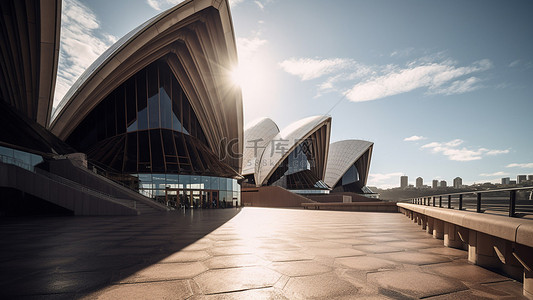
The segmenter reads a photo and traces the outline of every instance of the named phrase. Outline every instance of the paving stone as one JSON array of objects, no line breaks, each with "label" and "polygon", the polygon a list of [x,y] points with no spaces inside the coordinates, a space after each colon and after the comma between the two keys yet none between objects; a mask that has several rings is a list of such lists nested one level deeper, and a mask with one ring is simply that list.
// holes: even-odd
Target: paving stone
[{"label": "paving stone", "polygon": [[311,276],[297,277],[290,278],[283,290],[286,295],[291,299],[319,299],[349,297],[355,297],[359,289],[354,285],[349,282],[339,278],[339,277],[332,273],[328,273],[324,274]]},{"label": "paving stone", "polygon": [[204,263],[209,269],[214,269],[229,268],[251,266],[265,265],[268,263],[262,259],[255,255],[249,254],[245,254],[243,255],[217,256],[204,261]]},{"label": "paving stone", "polygon": [[398,265],[398,263],[378,258],[366,256],[360,256],[356,257],[350,257],[336,258],[335,262],[345,267],[360,270],[367,271],[381,269],[388,269],[393,268]]},{"label": "paving stone", "polygon": [[399,248],[389,246],[377,245],[355,245],[357,246],[353,246],[353,248],[367,253],[383,253],[400,252],[404,250]]},{"label": "paving stone", "polygon": [[280,274],[264,267],[243,267],[241,268],[235,268],[210,270],[198,276],[194,280],[199,286],[203,293],[208,294],[238,291],[242,290],[269,287],[273,286],[281,276]]},{"label": "paving stone", "polygon": [[308,253],[307,253],[300,251],[275,251],[271,252],[268,252],[260,254],[262,257],[268,260],[275,262],[291,261],[308,260],[312,260],[315,256],[315,255]]},{"label": "paving stone", "polygon": [[256,289],[234,292],[218,294],[203,296],[202,299],[211,300],[239,300],[244,299],[263,300],[261,299],[268,300],[284,300],[288,299],[282,293],[282,292],[274,288],[259,288],[261,289]]},{"label": "paving stone", "polygon": [[461,291],[469,289],[465,285],[458,280],[412,270],[400,270],[396,271],[386,271],[374,273],[370,273],[367,275],[368,281],[379,285],[381,289],[380,293],[395,298],[401,298],[401,296],[415,297],[419,298],[432,296]]},{"label": "paving stone", "polygon": [[166,280],[187,279],[191,278],[203,272],[207,271],[207,269],[201,262],[196,262],[192,263],[169,263],[155,264],[143,269],[124,279],[120,280],[120,283],[127,283],[146,282]]},{"label": "paving stone", "polygon": [[161,263],[167,263],[184,262],[188,262],[201,261],[211,257],[206,251],[182,251],[175,253],[174,253],[158,262]]},{"label": "paving stone", "polygon": [[429,272],[454,278],[462,281],[476,283],[484,283],[501,281],[510,280],[503,276],[490,271],[479,266],[466,264],[464,263],[459,264],[455,263],[448,263],[446,264],[442,264],[430,266],[425,266],[423,269]]},{"label": "paving stone", "polygon": [[384,242],[399,241],[400,239],[393,236],[389,236],[381,235],[376,236],[374,233],[369,233],[369,235],[365,237],[365,240],[376,243],[377,242]]},{"label": "paving stone", "polygon": [[357,256],[364,255],[365,255],[365,253],[361,251],[350,248],[311,248],[313,249],[309,249],[305,250],[305,251],[318,256],[339,257]]},{"label": "paving stone", "polygon": [[296,276],[303,276],[320,274],[325,273],[332,271],[332,268],[314,261],[295,261],[291,262],[278,262],[272,264],[268,267],[282,274],[293,277]]},{"label": "paving stone", "polygon": [[185,299],[193,296],[192,291],[187,281],[163,281],[161,282],[140,283],[130,284],[122,284],[112,285],[94,294],[83,297],[81,299],[96,299],[100,300],[111,299],[109,300],[118,299]]},{"label": "paving stone", "polygon": [[468,251],[447,247],[436,247],[438,248],[433,248],[421,249],[420,252],[427,253],[439,254],[442,255],[455,257],[460,258],[467,258],[468,256]]},{"label": "paving stone", "polygon": [[377,257],[407,264],[419,265],[423,265],[440,263],[447,262],[451,261],[451,259],[447,257],[439,255],[433,254],[424,253],[416,252],[397,252],[393,253],[381,254],[376,254]]},{"label": "paving stone", "polygon": [[256,252],[256,248],[251,246],[231,246],[229,247],[224,247],[210,248],[209,251],[213,256],[226,255],[250,254]]},{"label": "paving stone", "polygon": [[364,245],[373,244],[373,242],[371,242],[363,238],[345,238],[343,239],[335,239],[329,240],[332,242],[345,244],[354,245]]},{"label": "paving stone", "polygon": [[396,241],[394,242],[390,242],[384,243],[381,245],[394,247],[402,249],[420,249],[434,247],[431,244],[423,242],[418,242],[400,241]]}]

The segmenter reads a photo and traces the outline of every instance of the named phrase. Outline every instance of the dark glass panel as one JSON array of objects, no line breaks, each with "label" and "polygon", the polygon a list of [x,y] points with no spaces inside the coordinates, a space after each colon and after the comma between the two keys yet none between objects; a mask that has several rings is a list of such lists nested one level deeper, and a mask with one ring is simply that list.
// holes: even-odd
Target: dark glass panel
[{"label": "dark glass panel", "polygon": [[183,134],[174,132],[173,134],[174,136],[178,158],[179,165],[180,169],[180,172],[192,172],[192,169],[190,161],[187,147],[184,140]]},{"label": "dark glass panel", "polygon": [[150,154],[150,144],[148,131],[139,131],[138,134],[138,155],[139,163],[138,168],[139,172],[147,172],[151,171]]},{"label": "dark glass panel", "polygon": [[115,142],[112,143],[114,144],[112,150],[109,152],[113,153],[111,161],[109,165],[112,169],[119,171],[122,171],[123,162],[124,156],[124,152],[126,137],[126,135],[120,135],[118,140],[115,144]]},{"label": "dark glass panel", "polygon": [[162,150],[160,130],[150,130],[151,155],[152,157],[152,171],[155,172],[165,172],[165,167],[163,150]]},{"label": "dark glass panel", "polygon": [[181,119],[182,119],[181,112],[182,110],[181,105],[182,107],[181,101],[182,99],[181,94],[182,94],[180,85],[179,84],[175,77],[171,73],[172,85],[172,129],[178,131],[182,132],[183,130]]},{"label": "dark glass panel", "polygon": [[159,96],[158,92],[159,88],[158,83],[158,79],[157,64],[152,64],[147,67],[148,90],[148,101],[149,123],[149,129],[155,128],[160,128],[159,115]]},{"label": "dark glass panel", "polygon": [[342,178],[342,185],[345,185],[359,181],[359,175],[355,166],[356,165],[352,165],[345,173]]},{"label": "dark glass panel", "polygon": [[111,93],[104,101],[105,107],[105,112],[106,134],[106,138],[111,137],[116,135],[115,108],[115,93]]},{"label": "dark glass panel", "polygon": [[163,145],[165,154],[166,157],[173,156],[175,157],[177,155],[172,135],[172,132],[168,130],[162,130]]},{"label": "dark glass panel", "polygon": [[171,72],[167,64],[162,61],[159,65],[159,72],[160,86],[159,90],[160,98],[161,128],[165,128],[172,129],[172,103],[171,96],[172,92],[171,87]]},{"label": "dark glass panel", "polygon": [[191,108],[189,103],[184,93],[182,92],[180,96],[182,97],[182,103],[183,117],[182,124],[184,128],[184,133],[189,134],[191,128],[190,123],[190,116]]},{"label": "dark glass panel", "polygon": [[117,134],[121,134],[126,132],[126,119],[125,113],[126,115],[125,102],[125,85],[121,85],[116,91],[115,103],[116,121],[117,130]]},{"label": "dark glass panel", "polygon": [[147,93],[146,86],[146,70],[144,69],[138,73],[136,77],[137,95],[137,118],[138,125],[137,123],[138,130],[148,129]]},{"label": "dark glass panel", "polygon": [[95,112],[96,123],[97,129],[97,141],[102,140],[106,138],[106,133],[105,112],[105,107],[104,105],[100,105],[94,110]]},{"label": "dark glass panel", "polygon": [[135,131],[137,130],[137,112],[136,97],[135,76],[128,80],[125,84],[126,111],[126,124],[128,132]]},{"label": "dark glass panel", "polygon": [[135,132],[127,134],[126,146],[125,153],[125,159],[124,164],[123,171],[126,172],[130,173],[137,172],[137,133]]}]

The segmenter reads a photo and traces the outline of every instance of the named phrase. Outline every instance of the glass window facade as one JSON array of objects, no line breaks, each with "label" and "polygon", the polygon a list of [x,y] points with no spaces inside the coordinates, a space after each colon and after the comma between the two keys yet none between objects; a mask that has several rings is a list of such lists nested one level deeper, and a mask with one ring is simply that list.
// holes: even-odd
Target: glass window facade
[{"label": "glass window facade", "polygon": [[286,157],[274,172],[266,184],[280,186],[287,189],[294,190],[324,189],[328,189],[327,185],[319,178],[315,157],[316,149],[313,147],[317,144],[313,142],[313,138],[311,137],[302,142]]},{"label": "glass window facade", "polygon": [[6,147],[0,146],[0,161],[7,164],[11,164],[31,171],[35,171],[35,166],[43,162],[43,157],[38,155],[18,150]]},{"label": "glass window facade", "polygon": [[336,185],[333,190],[341,192],[352,192],[361,194],[364,193],[362,189],[363,189],[364,185],[361,181],[359,172],[355,163],[346,171],[341,179]]},{"label": "glass window facade", "polygon": [[[123,180],[131,179],[127,184],[138,188],[140,192],[159,201],[165,194],[165,189],[200,190],[217,190],[217,198],[223,194],[226,199],[233,199],[233,192],[238,190],[233,185],[233,178],[239,175],[223,162],[219,158],[209,147],[205,133],[184,91],[164,58],[149,65],[127,80],[106,97],[80,124],[67,139],[67,142],[78,150],[87,154],[88,159],[119,174],[124,174]],[[231,197],[227,196],[226,192],[231,193]]]}]

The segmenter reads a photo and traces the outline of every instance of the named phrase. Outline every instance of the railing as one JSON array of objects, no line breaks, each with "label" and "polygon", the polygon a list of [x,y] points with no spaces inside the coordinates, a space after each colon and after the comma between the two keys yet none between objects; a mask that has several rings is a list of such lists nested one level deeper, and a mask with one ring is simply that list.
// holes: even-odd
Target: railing
[{"label": "railing", "polygon": [[[508,217],[517,217],[521,214],[533,214],[533,186],[529,187],[522,187],[499,189],[486,190],[463,192],[424,196],[408,199],[400,202],[408,202],[414,204],[452,209],[465,210],[474,210],[478,213],[482,213],[487,210],[499,212],[508,212]],[[517,193],[530,191],[528,197],[526,192],[523,195],[525,199],[517,199]],[[482,194],[491,194],[499,194],[495,196],[482,198]],[[508,193],[508,198],[503,194]]]},{"label": "railing", "polygon": [[[106,199],[107,200],[121,205],[130,206],[119,201],[113,196],[96,190],[90,189],[78,183],[57,175],[42,169],[38,169],[38,171],[30,165],[21,160],[8,156],[0,155],[0,162],[13,165],[27,170],[33,173],[46,177],[52,181],[60,184],[65,185],[93,196]],[[133,202],[132,207],[136,204]]]}]

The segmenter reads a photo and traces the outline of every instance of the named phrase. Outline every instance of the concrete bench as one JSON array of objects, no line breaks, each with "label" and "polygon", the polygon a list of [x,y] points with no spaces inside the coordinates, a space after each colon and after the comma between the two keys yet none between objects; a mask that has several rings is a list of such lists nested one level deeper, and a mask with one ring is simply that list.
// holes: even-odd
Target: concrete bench
[{"label": "concrete bench", "polygon": [[523,294],[533,300],[533,220],[516,218],[466,211],[404,203],[398,203],[399,210],[405,214],[429,233],[433,234],[434,238],[443,239],[445,246],[468,250],[468,258],[470,262],[492,269],[496,269],[517,280],[523,280],[524,284]]}]

